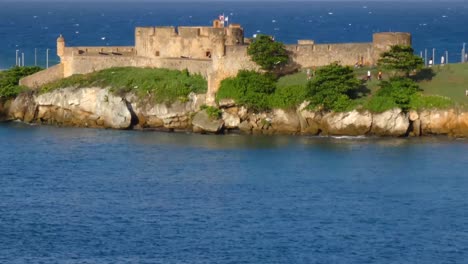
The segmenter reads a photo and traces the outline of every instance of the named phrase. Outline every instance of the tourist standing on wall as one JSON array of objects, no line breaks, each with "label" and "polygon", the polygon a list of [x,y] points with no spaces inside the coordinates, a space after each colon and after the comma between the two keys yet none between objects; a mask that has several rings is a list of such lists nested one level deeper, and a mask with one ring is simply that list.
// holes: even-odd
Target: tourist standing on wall
[{"label": "tourist standing on wall", "polygon": [[443,66],[445,63],[445,57],[443,56],[441,56],[441,65]]},{"label": "tourist standing on wall", "polygon": [[429,67],[432,67],[433,63],[433,60],[432,56],[429,60]]}]

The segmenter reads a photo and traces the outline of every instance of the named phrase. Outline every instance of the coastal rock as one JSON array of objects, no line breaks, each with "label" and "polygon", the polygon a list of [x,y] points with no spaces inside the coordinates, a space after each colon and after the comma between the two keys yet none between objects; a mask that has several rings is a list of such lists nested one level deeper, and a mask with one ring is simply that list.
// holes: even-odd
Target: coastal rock
[{"label": "coastal rock", "polygon": [[405,113],[399,108],[395,108],[378,114],[373,114],[373,119],[371,133],[375,135],[384,136],[404,136],[408,132],[409,124],[410,126],[409,120]]},{"label": "coastal rock", "polygon": [[303,108],[301,111],[299,107],[298,112],[298,116],[300,121],[301,131],[302,134],[312,135],[316,135],[320,133],[320,124],[322,116],[321,113],[317,112],[310,111]]},{"label": "coastal rock", "polygon": [[410,136],[416,137],[421,135],[421,120],[417,119],[411,123],[411,127],[409,135]]},{"label": "coastal rock", "polygon": [[[53,91],[49,93],[39,95],[34,99],[38,107],[38,114],[37,119],[43,122],[77,126],[92,127],[99,127],[121,129],[126,129],[130,127],[131,123],[131,114],[125,102],[121,97],[115,96],[106,89],[93,87],[95,88],[66,88]],[[24,121],[28,122],[28,119],[24,118]]]},{"label": "coastal rock", "polygon": [[29,93],[23,93],[16,97],[12,102],[8,110],[9,119],[20,120],[28,123],[32,122],[35,118],[36,110],[37,106],[33,95]]},{"label": "coastal rock", "polygon": [[344,135],[353,136],[366,135],[370,131],[372,123],[372,114],[366,111],[364,112],[359,112],[355,110],[354,111],[341,113],[328,113],[324,115],[321,121],[321,125],[322,131],[325,135]]},{"label": "coastal rock", "polygon": [[231,128],[236,128],[238,127],[240,123],[240,119],[238,115],[232,114],[228,112],[223,112],[222,114],[222,118],[224,122],[225,127],[228,128],[233,129]]},{"label": "coastal rock", "polygon": [[457,114],[456,114],[455,110],[451,109],[452,110],[428,110],[420,112],[421,127],[421,131],[423,135],[430,135],[437,134],[448,135],[452,134],[453,128],[457,126],[458,120]]},{"label": "coastal rock", "polygon": [[219,132],[222,128],[224,123],[223,120],[216,119],[212,119],[207,113],[204,109],[195,115],[192,121],[192,125],[194,126],[194,131],[206,132],[215,133]]},{"label": "coastal rock", "polygon": [[300,121],[298,116],[296,112],[281,110],[283,109],[277,109],[273,110],[273,116],[271,119],[271,126],[275,132],[277,132],[281,134],[294,134],[299,132],[301,128]]},{"label": "coastal rock", "polygon": [[468,113],[464,112],[460,112],[460,113],[453,109],[448,110],[427,110],[420,113],[421,127],[421,131],[422,135],[447,135],[457,137],[468,137]]},{"label": "coastal rock", "polygon": [[246,121],[241,122],[238,127],[240,131],[241,131],[245,133],[250,134],[252,129],[252,125],[248,122],[250,121],[244,120]]},{"label": "coastal rock", "polygon": [[133,94],[127,94],[125,97],[138,120],[138,125],[143,128],[154,128],[158,129],[162,128],[169,129],[186,130],[191,127],[190,121],[191,115],[200,109],[201,105],[203,105],[205,101],[205,94],[200,94],[190,93],[186,102],[177,101],[170,104],[164,103],[155,103],[155,99],[151,97],[142,99]]},{"label": "coastal rock", "polygon": [[5,101],[0,101],[0,122],[6,121],[10,119],[9,112],[10,114],[10,107],[13,100],[7,100]]},{"label": "coastal rock", "polygon": [[218,104],[219,106],[219,108],[227,108],[235,106],[235,101],[232,99],[226,98],[224,99],[220,99]]},{"label": "coastal rock", "polygon": [[419,119],[419,114],[415,111],[413,110],[409,112],[408,116],[410,121],[414,121]]}]

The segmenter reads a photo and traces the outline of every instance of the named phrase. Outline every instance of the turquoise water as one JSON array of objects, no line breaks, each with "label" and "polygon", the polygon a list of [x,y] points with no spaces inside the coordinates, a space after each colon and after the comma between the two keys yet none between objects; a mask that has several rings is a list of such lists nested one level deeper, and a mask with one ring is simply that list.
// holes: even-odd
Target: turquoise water
[{"label": "turquoise water", "polygon": [[440,138],[396,139],[238,136],[219,136],[47,127],[12,123],[0,125],[0,263],[465,263],[468,258],[468,141]]}]

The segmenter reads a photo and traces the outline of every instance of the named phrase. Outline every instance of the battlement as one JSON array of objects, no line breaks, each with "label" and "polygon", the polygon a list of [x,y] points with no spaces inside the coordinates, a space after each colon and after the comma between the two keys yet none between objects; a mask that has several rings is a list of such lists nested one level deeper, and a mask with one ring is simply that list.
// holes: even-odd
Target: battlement
[{"label": "battlement", "polygon": [[65,55],[68,56],[124,56],[135,56],[135,48],[132,46],[100,46],[98,47],[87,46],[83,47],[65,47]]}]

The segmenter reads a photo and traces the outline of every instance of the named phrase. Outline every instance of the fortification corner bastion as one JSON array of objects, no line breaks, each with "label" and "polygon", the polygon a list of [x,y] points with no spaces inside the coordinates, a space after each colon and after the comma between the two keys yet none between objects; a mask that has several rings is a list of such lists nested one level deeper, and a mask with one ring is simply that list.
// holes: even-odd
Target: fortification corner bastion
[{"label": "fortification corner bastion", "polygon": [[[236,75],[240,69],[255,70],[259,67],[251,61],[247,53],[248,41],[244,37],[244,30],[239,24],[232,24],[225,28],[219,20],[214,20],[213,26],[173,27],[135,27],[135,46],[99,46],[67,47],[65,38],[61,35],[57,38],[57,54],[60,58],[60,63],[54,66],[20,80],[20,84],[32,88],[76,74],[84,74],[113,67],[143,67],[164,68],[180,70],[186,69],[191,73],[200,74],[206,78],[208,82],[207,104],[213,104],[215,94],[222,79]],[[297,44],[285,45],[290,54],[291,64],[298,68],[304,68],[327,65],[333,62],[337,61],[344,65],[352,65],[359,63],[366,65],[374,65],[382,52],[397,44],[406,45],[411,45],[411,34],[398,32],[373,33],[373,42],[366,43],[316,44],[314,40],[298,40]]]}]

